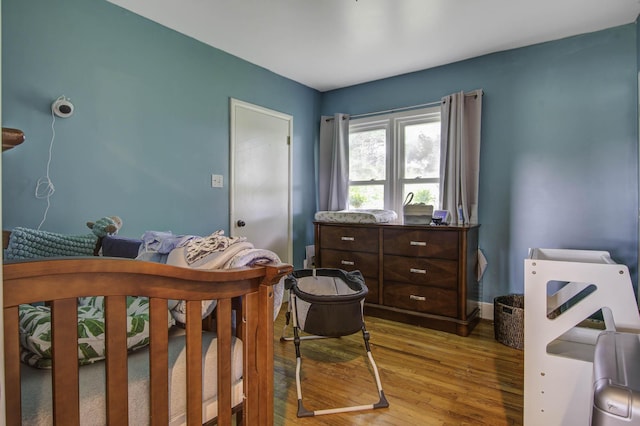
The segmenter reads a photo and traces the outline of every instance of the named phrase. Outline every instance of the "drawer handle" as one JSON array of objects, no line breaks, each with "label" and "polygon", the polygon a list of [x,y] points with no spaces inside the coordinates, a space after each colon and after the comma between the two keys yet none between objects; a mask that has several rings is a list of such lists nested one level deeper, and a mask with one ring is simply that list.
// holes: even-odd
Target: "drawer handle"
[{"label": "drawer handle", "polygon": [[410,245],[413,246],[426,246],[426,242],[422,241],[410,241]]},{"label": "drawer handle", "polygon": [[427,273],[426,269],[409,268],[411,273],[421,274],[425,274]]},{"label": "drawer handle", "polygon": [[426,297],[422,296],[414,295],[410,295],[410,299],[416,301],[426,301]]},{"label": "drawer handle", "polygon": [[342,236],[341,239],[343,241],[355,241],[355,238],[354,237],[346,236]]},{"label": "drawer handle", "polygon": [[355,265],[355,262],[351,261],[343,260],[341,262],[342,265],[347,265],[351,266]]}]

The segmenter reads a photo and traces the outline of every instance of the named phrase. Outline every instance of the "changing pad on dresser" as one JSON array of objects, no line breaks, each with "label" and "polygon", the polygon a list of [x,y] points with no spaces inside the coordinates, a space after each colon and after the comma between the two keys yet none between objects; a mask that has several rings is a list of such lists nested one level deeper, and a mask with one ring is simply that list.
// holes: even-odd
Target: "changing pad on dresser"
[{"label": "changing pad on dresser", "polygon": [[357,210],[325,211],[320,211],[315,213],[315,220],[321,222],[359,223],[387,223],[396,220],[398,217],[395,211],[391,210],[373,209],[359,209]]}]

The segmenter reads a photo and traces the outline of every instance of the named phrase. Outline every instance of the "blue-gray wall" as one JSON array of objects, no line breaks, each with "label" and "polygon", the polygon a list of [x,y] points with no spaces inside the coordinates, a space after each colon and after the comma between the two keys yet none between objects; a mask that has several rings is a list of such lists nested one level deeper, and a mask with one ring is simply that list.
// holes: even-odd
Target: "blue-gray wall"
[{"label": "blue-gray wall", "polygon": [[102,0],[6,0],[2,1],[3,126],[23,129],[28,137],[24,144],[3,154],[3,226],[8,229],[17,226],[36,227],[42,218],[46,202],[34,198],[36,180],[45,173],[51,132],[50,103],[62,93],[73,100],[77,110],[71,119],[56,121],[51,176],[56,188],[44,230],[85,233],[84,222],[117,213],[126,221],[121,234],[137,237],[149,229],[201,234],[228,227],[228,189],[211,189],[210,173],[221,173],[228,182],[229,98],[233,97],[294,115],[293,179],[294,263],[300,267],[305,245],[313,242],[312,218],[315,210],[314,157],[320,114],[368,112],[433,101],[456,91],[484,88],[480,196],[481,247],[490,262],[483,281],[483,300],[490,302],[497,295],[523,290],[523,261],[529,247],[608,249],[616,260],[630,266],[636,283],[638,256],[638,132],[637,105],[638,37],[635,23],[591,34],[480,57],[458,63],[321,94],[316,91],[169,30]]},{"label": "blue-gray wall", "polygon": [[50,175],[55,187],[44,230],[86,234],[85,222],[107,215],[119,215],[124,219],[123,235],[137,237],[147,230],[170,230],[174,232],[205,235],[219,229],[228,230],[229,188],[213,189],[210,182],[211,173],[222,174],[227,183],[229,170],[229,97],[235,98],[289,114],[294,117],[293,170],[294,259],[296,266],[302,266],[305,245],[314,241],[310,221],[315,207],[315,183],[310,168],[314,160],[314,148],[317,139],[320,96],[319,92],[177,33],[102,0],[3,0],[2,4],[3,126],[21,128],[28,138],[22,145],[3,154],[3,225],[7,230],[17,226],[38,227],[47,202],[34,198],[36,180],[45,173],[52,132],[50,105],[60,95],[67,95],[76,106],[72,118],[56,120]]},{"label": "blue-gray wall", "polygon": [[489,303],[496,296],[512,292],[523,292],[524,261],[529,247],[589,249],[609,250],[616,261],[630,265],[634,286],[637,280],[638,246],[638,166],[637,71],[636,24],[631,24],[604,31],[484,56],[441,67],[324,93],[321,110],[323,114],[342,112],[355,114],[429,102],[456,91],[484,89],[479,199],[480,245],[490,263],[483,280],[483,299]]}]

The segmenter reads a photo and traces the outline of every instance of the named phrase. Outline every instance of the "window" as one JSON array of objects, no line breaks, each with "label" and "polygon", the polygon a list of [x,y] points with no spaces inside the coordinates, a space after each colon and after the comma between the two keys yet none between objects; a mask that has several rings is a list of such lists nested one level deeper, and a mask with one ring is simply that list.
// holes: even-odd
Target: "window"
[{"label": "window", "polygon": [[400,213],[404,199],[409,192],[414,192],[413,203],[432,204],[437,210],[439,201],[440,149],[440,108],[437,107],[379,116],[354,119],[350,121],[349,149],[349,209],[392,209]]}]

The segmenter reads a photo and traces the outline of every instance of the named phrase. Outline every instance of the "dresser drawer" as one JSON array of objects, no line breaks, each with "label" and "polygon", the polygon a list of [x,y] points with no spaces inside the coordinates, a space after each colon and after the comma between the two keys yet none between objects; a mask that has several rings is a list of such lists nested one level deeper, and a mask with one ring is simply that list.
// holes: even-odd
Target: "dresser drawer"
[{"label": "dresser drawer", "polygon": [[451,260],[430,259],[415,257],[408,257],[389,255],[384,255],[383,260],[383,273],[384,281],[396,281],[409,283],[417,285],[426,285],[456,290],[458,283],[458,262]]},{"label": "dresser drawer", "polygon": [[458,259],[459,254],[458,247],[458,232],[454,231],[448,231],[397,229],[383,229],[384,249],[384,254],[390,254],[421,257],[431,257],[445,259]]},{"label": "dresser drawer", "polygon": [[365,299],[365,303],[366,302],[377,304],[379,303],[379,283],[377,279],[373,278],[365,277],[365,283],[368,288],[368,293]]},{"label": "dresser drawer", "polygon": [[422,286],[392,282],[385,281],[383,298],[385,305],[417,312],[453,317],[458,317],[457,304],[457,292],[453,290],[449,290],[430,286]]},{"label": "dresser drawer", "polygon": [[357,252],[333,250],[326,250],[322,249],[320,253],[321,257],[321,263],[320,267],[325,268],[336,268],[348,271],[359,270],[364,277],[378,278],[378,254]]},{"label": "dresser drawer", "polygon": [[378,254],[378,230],[375,228],[353,227],[329,226],[320,226],[320,247],[341,250],[347,250],[360,251]]}]

